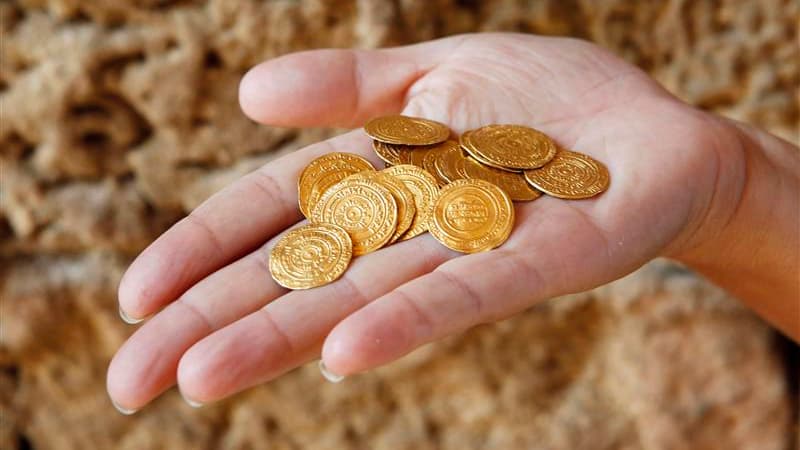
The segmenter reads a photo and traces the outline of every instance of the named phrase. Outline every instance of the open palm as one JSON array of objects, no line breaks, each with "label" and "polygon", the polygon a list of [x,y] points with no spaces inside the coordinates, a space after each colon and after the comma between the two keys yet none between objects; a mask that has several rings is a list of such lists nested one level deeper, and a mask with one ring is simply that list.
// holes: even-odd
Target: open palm
[{"label": "open palm", "polygon": [[581,41],[508,34],[460,36],[409,47],[374,51],[320,50],[290,55],[258,65],[242,81],[240,99],[246,114],[266,124],[286,126],[359,126],[373,116],[398,112],[442,121],[458,132],[492,123],[519,123],[541,129],[565,147],[590,155],[608,165],[612,182],[607,192],[591,200],[569,201],[543,197],[533,202],[516,204],[516,226],[508,241],[497,250],[471,255],[456,255],[427,234],[355,259],[341,280],[313,290],[288,292],[270,279],[267,253],[282,232],[302,220],[297,206],[296,177],[312,158],[331,151],[356,152],[379,164],[363,131],[356,130],[296,152],[268,164],[212,197],[145,250],[127,271],[120,288],[120,307],[130,317],[152,316],[122,347],[109,368],[108,388],[113,400],[124,409],[137,409],[177,382],[186,397],[198,402],[213,401],[268,380],[320,355],[332,371],[347,375],[391,361],[421,345],[475,325],[504,318],[550,297],[588,289],[621,277],[656,256],[673,255],[701,240],[708,214],[714,215],[712,199],[722,169],[719,155],[726,147],[714,132],[715,121],[676,100],[642,72],[596,46]]}]

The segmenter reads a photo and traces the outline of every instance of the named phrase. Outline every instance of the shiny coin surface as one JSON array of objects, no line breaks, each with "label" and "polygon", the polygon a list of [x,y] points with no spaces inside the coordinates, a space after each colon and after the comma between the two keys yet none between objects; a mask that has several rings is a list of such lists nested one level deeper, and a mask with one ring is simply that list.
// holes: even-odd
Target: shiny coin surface
[{"label": "shiny coin surface", "polygon": [[437,179],[437,183],[440,187],[448,183],[447,179],[443,178],[436,167],[436,161],[444,157],[447,151],[452,148],[456,148],[460,150],[460,144],[454,140],[447,140],[445,142],[432,146],[427,152],[422,162],[422,168],[432,175]]},{"label": "shiny coin surface", "polygon": [[462,146],[469,154],[482,163],[505,170],[521,170],[538,168],[550,161],[555,155],[557,150],[555,144],[548,136],[534,129],[519,125],[489,125],[464,133],[460,140]]},{"label": "shiny coin surface", "polygon": [[402,181],[413,195],[416,209],[416,215],[409,229],[399,240],[406,240],[412,238],[427,231],[434,203],[438,195],[439,189],[435,178],[430,174],[421,168],[411,165],[399,165],[384,169],[385,172],[396,177]]},{"label": "shiny coin surface", "polygon": [[390,166],[393,165],[403,164],[408,162],[406,152],[409,151],[409,146],[394,144],[387,144],[373,139],[372,145],[375,152],[384,162]]},{"label": "shiny coin surface", "polygon": [[443,187],[435,204],[429,232],[441,243],[452,250],[464,253],[473,253],[492,249],[499,246],[508,238],[514,223],[514,208],[510,197],[500,188],[484,180],[471,179],[455,181]]},{"label": "shiny coin surface", "polygon": [[529,185],[522,173],[509,172],[484,165],[471,158],[466,157],[462,163],[468,179],[478,179],[487,181],[499,187],[508,194],[512,201],[531,201],[537,199],[541,194]]},{"label": "shiny coin surface", "polygon": [[417,146],[385,143],[373,140],[373,148],[376,154],[389,166],[403,164],[411,164],[422,168],[423,161],[429,150],[430,146]]},{"label": "shiny coin surface", "polygon": [[364,129],[367,134],[374,139],[384,143],[410,145],[429,145],[445,141],[449,137],[450,131],[446,125],[435,121],[421,118],[399,115],[391,115],[375,118],[365,124]]},{"label": "shiny coin surface", "polygon": [[531,185],[543,192],[552,196],[567,199],[580,199],[592,197],[601,193],[608,188],[610,181],[610,175],[605,165],[587,155],[566,150],[560,149],[554,159],[543,167],[539,169],[525,171],[524,176]]},{"label": "shiny coin surface", "polygon": [[352,256],[352,242],[347,232],[340,227],[330,224],[311,224],[290,231],[280,239],[270,253],[269,260],[269,269],[274,280],[282,286],[291,289],[308,289],[329,283],[339,278],[347,268]]},{"label": "shiny coin surface", "polygon": [[460,145],[455,146],[451,146],[445,149],[434,162],[435,169],[440,177],[448,183],[461,179],[468,178],[465,170],[464,163],[466,158]]},{"label": "shiny coin surface", "polygon": [[365,171],[350,176],[345,180],[363,178],[370,179],[380,184],[391,192],[397,206],[397,223],[395,231],[388,243],[396,242],[410,227],[416,214],[416,209],[413,195],[403,182],[397,178],[383,171],[375,172]]},{"label": "shiny coin surface", "polygon": [[326,191],[315,206],[311,213],[311,222],[316,223],[329,223],[337,225],[346,230],[353,243],[353,256],[362,255],[378,249],[387,243],[393,235],[397,224],[397,205],[389,190],[373,180],[363,179],[347,179],[339,182]]},{"label": "shiny coin surface", "polygon": [[315,159],[301,172],[298,182],[298,201],[301,212],[309,219],[311,211],[325,191],[348,176],[366,170],[374,170],[372,164],[365,159],[355,154],[339,152],[334,152],[323,155]]}]

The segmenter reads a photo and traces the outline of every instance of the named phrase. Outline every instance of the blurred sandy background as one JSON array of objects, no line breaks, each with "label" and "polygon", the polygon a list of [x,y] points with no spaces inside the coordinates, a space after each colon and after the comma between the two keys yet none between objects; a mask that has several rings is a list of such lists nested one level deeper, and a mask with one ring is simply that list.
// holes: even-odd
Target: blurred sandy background
[{"label": "blurred sandy background", "polygon": [[260,61],[293,51],[318,47],[373,47],[414,42],[461,32],[503,30],[584,37],[610,48],[645,69],[687,102],[764,127],[797,143],[800,60],[797,31],[800,2],[793,0],[676,0],[672,1],[510,0],[207,1],[179,0],[13,0],[0,2],[0,164],[0,449],[639,449],[790,449],[797,445],[797,347],[787,343],[721,291],[679,267],[658,261],[625,279],[591,292],[548,302],[507,322],[481,328],[423,349],[395,364],[337,385],[325,383],[313,364],[221,403],[193,411],[173,391],[132,417],[119,416],[106,397],[104,383],[108,359],[133,329],[119,321],[115,294],[118,278],[131,259],[168,226],[228,182],[271,159],[331,133],[324,130],[295,131],[254,125],[238,111],[237,82],[246,69]]}]

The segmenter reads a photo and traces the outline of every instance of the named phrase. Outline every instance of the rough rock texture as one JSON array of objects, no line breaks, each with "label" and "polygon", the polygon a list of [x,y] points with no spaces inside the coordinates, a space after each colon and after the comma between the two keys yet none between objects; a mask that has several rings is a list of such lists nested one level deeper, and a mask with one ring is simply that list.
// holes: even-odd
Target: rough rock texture
[{"label": "rough rock texture", "polygon": [[579,36],[599,42],[639,64],[685,100],[768,129],[797,143],[800,60],[796,22],[800,8],[797,0],[551,1],[362,0],[334,2],[312,1],[14,0],[0,3],[0,315],[0,449],[77,448],[184,449],[223,448],[518,449],[790,449],[797,441],[797,375],[788,369],[798,353],[734,301],[691,273],[659,261],[623,280],[582,295],[553,300],[513,319],[426,347],[393,365],[335,386],[324,383],[313,365],[214,406],[192,411],[172,392],[132,418],[118,415],[105,397],[104,373],[110,357],[132,329],[118,320],[114,289],[126,264],[167,226],[226,183],[278,155],[329,134],[325,131],[297,131],[256,126],[239,112],[236,100],[237,82],[247,68],[264,59],[300,49],[325,46],[371,47],[417,41],[465,31],[510,30]]}]

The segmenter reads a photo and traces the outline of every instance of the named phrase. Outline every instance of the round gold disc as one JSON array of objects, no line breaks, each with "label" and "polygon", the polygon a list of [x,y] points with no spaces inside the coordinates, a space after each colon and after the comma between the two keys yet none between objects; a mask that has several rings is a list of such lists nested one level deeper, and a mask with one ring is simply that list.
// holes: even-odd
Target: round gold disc
[{"label": "round gold disc", "polygon": [[443,188],[435,204],[429,231],[437,240],[450,249],[464,253],[474,253],[492,249],[502,244],[509,237],[514,221],[514,209],[511,199],[502,189],[486,181],[474,179],[454,181]]},{"label": "round gold disc", "polygon": [[556,145],[548,136],[534,129],[519,125],[489,125],[464,133],[461,137],[460,143],[466,151],[477,160],[486,164],[500,169],[516,171],[541,167],[552,159],[556,153]]},{"label": "round gold disc", "polygon": [[448,183],[448,181],[442,177],[436,167],[436,161],[444,157],[449,148],[458,148],[460,152],[460,146],[458,142],[454,140],[447,140],[445,142],[432,146],[427,152],[422,162],[422,168],[435,177],[440,187]]},{"label": "round gold disc", "polygon": [[526,180],[537,189],[551,196],[567,199],[580,199],[592,197],[601,193],[608,188],[610,181],[609,173],[605,165],[587,155],[566,150],[560,149],[554,159],[542,168],[525,171],[524,175]]},{"label": "round gold disc", "polygon": [[339,152],[333,152],[321,156],[311,161],[301,173],[298,182],[298,201],[300,209],[306,218],[310,218],[311,211],[325,191],[335,184],[352,174],[367,170],[374,170],[372,164],[367,160],[355,154]]},{"label": "round gold disc", "polygon": [[397,216],[398,216],[396,229],[388,243],[396,242],[409,228],[413,222],[416,212],[413,195],[402,181],[384,171],[365,171],[349,176],[346,180],[358,178],[365,178],[373,180],[389,190],[397,205]]},{"label": "round gold disc", "polygon": [[421,168],[411,165],[397,165],[383,170],[401,180],[412,194],[414,199],[414,203],[416,208],[416,214],[410,227],[399,240],[406,240],[414,237],[427,231],[429,222],[432,212],[434,203],[439,191],[436,180],[433,176]]},{"label": "round gold disc", "polygon": [[311,224],[290,231],[280,239],[270,252],[269,259],[269,269],[274,280],[282,286],[291,289],[308,289],[329,283],[339,278],[347,268],[352,256],[352,242],[346,231],[340,227],[330,224]]},{"label": "round gold disc", "polygon": [[377,182],[367,179],[345,179],[336,184],[324,193],[312,211],[310,220],[314,223],[331,223],[339,226],[346,230],[353,243],[353,255],[358,256],[377,250],[387,243],[393,235],[396,228],[398,217],[397,205],[389,190]]},{"label": "round gold disc", "polygon": [[450,133],[449,127],[439,122],[421,118],[398,115],[391,115],[375,118],[365,124],[364,129],[367,134],[374,139],[384,143],[410,145],[427,145],[439,143],[447,139]]},{"label": "round gold disc", "polygon": [[465,170],[465,166],[464,162],[466,158],[460,145],[452,146],[445,149],[434,162],[435,169],[438,175],[447,183],[462,179],[468,178]]},{"label": "round gold disc", "polygon": [[487,181],[499,187],[508,194],[512,201],[531,201],[537,199],[541,194],[530,186],[522,173],[509,172],[484,165],[472,158],[466,157],[462,163],[468,179],[478,179]]}]

